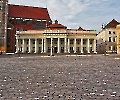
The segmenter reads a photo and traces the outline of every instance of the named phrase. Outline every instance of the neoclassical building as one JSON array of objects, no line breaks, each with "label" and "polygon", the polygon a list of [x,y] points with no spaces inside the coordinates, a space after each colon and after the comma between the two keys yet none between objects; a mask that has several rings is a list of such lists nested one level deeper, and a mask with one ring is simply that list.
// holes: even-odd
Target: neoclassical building
[{"label": "neoclassical building", "polygon": [[117,53],[117,38],[116,27],[119,23],[120,24],[117,20],[114,19],[112,20],[107,24],[106,25],[102,25],[102,28],[100,32],[98,33],[97,38],[97,53]]},{"label": "neoclassical building", "polygon": [[46,27],[46,29],[35,30],[21,31],[17,31],[16,34],[16,46],[15,44],[16,49],[16,53],[20,52],[19,51],[23,53],[47,53],[51,55],[56,54],[66,53],[64,54],[72,53],[82,54],[85,53],[97,53],[96,50],[96,34],[97,34],[95,30],[85,30],[80,27],[77,29],[67,29],[67,27],[61,24],[60,25],[56,19],[55,23],[52,24]]}]

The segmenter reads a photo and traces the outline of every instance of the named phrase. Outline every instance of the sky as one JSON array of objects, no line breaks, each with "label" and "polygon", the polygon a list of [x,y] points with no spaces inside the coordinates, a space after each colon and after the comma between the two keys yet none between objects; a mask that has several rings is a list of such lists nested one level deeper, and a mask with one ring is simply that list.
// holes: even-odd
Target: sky
[{"label": "sky", "polygon": [[47,7],[49,14],[53,22],[57,19],[59,23],[63,24],[64,25],[68,27],[66,28],[78,29],[76,28],[81,27],[85,29],[97,30],[97,32],[99,32],[103,23],[105,24],[109,23],[112,19],[116,19],[119,23],[120,21],[120,0],[9,0],[10,5],[11,4],[15,4],[31,6],[43,7],[45,8]]}]

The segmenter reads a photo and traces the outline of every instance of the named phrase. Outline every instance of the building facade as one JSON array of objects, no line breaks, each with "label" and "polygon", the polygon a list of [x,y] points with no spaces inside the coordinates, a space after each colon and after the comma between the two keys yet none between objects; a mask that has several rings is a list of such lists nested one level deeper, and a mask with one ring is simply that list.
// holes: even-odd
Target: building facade
[{"label": "building facade", "polygon": [[119,25],[118,24],[116,28],[117,38],[117,54],[120,54],[120,24]]},{"label": "building facade", "polygon": [[16,53],[20,52],[19,51],[23,53],[47,53],[51,55],[55,54],[59,54],[64,53],[64,54],[73,53],[81,54],[85,53],[88,54],[92,53],[96,53],[96,34],[97,34],[95,30],[85,30],[80,27],[79,29],[67,29],[67,27],[61,24],[60,25],[56,19],[55,23],[54,23],[50,25],[45,29],[40,30],[36,30],[20,31],[16,33]]},{"label": "building facade", "polygon": [[120,23],[118,22],[114,19],[107,24],[108,25],[103,25],[101,31],[98,33],[97,38],[97,53],[117,53],[117,41],[116,26]]}]

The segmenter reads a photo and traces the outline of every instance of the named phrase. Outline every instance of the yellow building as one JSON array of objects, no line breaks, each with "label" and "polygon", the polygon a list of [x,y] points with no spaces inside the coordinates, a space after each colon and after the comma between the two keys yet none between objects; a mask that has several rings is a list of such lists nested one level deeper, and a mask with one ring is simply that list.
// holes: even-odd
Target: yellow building
[{"label": "yellow building", "polygon": [[108,25],[102,26],[102,30],[98,33],[97,38],[97,53],[117,53],[117,41],[116,26],[120,23],[118,22],[114,19],[107,24]]},{"label": "yellow building", "polygon": [[44,30],[34,30],[22,31],[18,31],[16,34],[16,52],[17,54],[20,50],[23,53],[47,53],[51,55],[55,54],[59,54],[63,53],[65,54],[74,53],[81,54],[85,53],[87,54],[92,53],[96,53],[96,34],[97,34],[95,30],[85,30],[80,27],[77,29],[67,29],[67,27],[61,24],[60,25],[56,19],[55,23],[54,23],[50,25]]},{"label": "yellow building", "polygon": [[118,24],[116,28],[117,36],[117,54],[120,54],[120,24],[119,25]]}]

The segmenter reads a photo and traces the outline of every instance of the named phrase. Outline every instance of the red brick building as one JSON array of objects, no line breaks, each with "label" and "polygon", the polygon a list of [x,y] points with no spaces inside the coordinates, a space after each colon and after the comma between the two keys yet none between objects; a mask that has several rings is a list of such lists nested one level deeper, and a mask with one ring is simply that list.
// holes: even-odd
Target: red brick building
[{"label": "red brick building", "polygon": [[22,30],[26,31],[29,30],[44,29],[52,23],[52,21],[49,15],[47,8],[37,7],[28,6],[18,5],[8,4],[8,18],[6,19],[8,19],[7,23],[8,21],[7,28],[8,26],[7,31],[7,52],[12,52],[14,53],[16,49],[15,48],[16,41],[15,40],[15,35],[16,31]]}]

